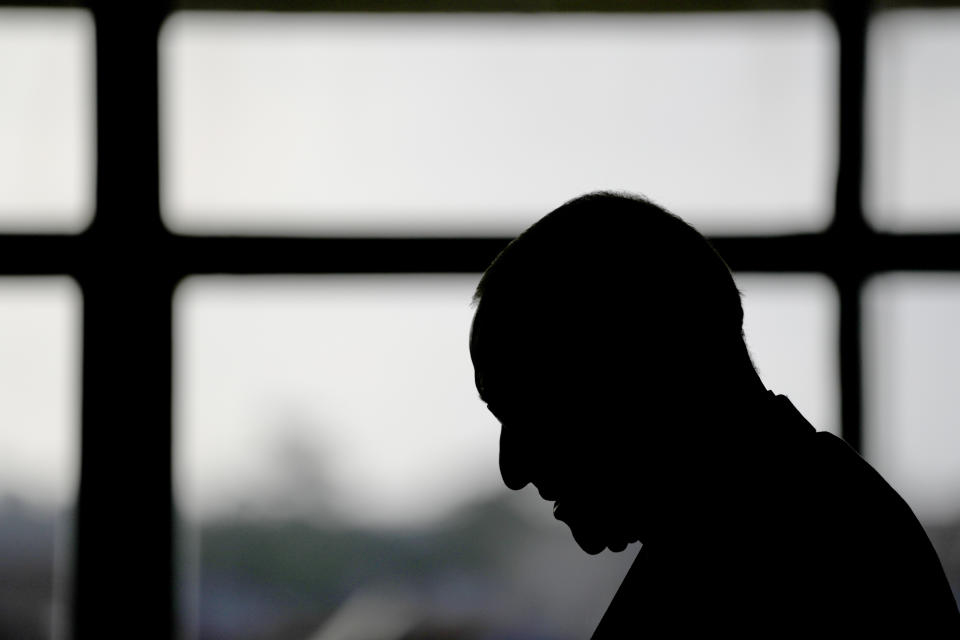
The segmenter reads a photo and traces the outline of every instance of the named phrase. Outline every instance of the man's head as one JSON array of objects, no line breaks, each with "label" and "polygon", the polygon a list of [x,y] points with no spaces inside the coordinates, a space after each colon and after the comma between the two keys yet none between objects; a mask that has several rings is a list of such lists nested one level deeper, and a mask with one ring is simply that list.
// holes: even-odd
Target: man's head
[{"label": "man's head", "polygon": [[702,236],[682,220],[640,197],[594,192],[571,201],[542,218],[507,246],[484,273],[475,295],[477,307],[471,332],[470,347],[479,393],[501,423],[500,468],[506,485],[517,490],[532,481],[544,498],[556,501],[556,516],[568,524],[581,547],[594,554],[606,547],[616,550],[645,535],[671,512],[669,503],[693,480],[691,467],[712,439],[704,421],[707,408],[759,384],[743,342],[740,296],[727,266]]}]

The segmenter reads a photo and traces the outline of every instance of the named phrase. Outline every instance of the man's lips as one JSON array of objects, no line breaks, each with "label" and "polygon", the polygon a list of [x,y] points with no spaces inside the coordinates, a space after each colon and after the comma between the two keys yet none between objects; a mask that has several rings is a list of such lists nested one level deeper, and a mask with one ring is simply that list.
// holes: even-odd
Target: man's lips
[{"label": "man's lips", "polygon": [[566,522],[565,518],[568,513],[568,508],[567,510],[563,504],[562,506],[560,500],[555,500],[553,507],[553,514],[556,519],[563,522]]},{"label": "man's lips", "polygon": [[534,482],[538,492],[543,499],[549,502],[553,501],[553,514],[556,519],[563,521],[563,514],[566,510],[561,507],[559,491],[554,487],[547,483],[540,483]]},{"label": "man's lips", "polygon": [[615,552],[623,551],[629,544],[639,539],[633,535],[616,534],[612,537],[606,533],[601,537],[597,537],[598,532],[592,527],[583,528],[583,512],[578,509],[576,500],[572,507],[568,504],[561,504],[561,499],[555,499],[553,506],[553,514],[556,519],[568,525],[577,541],[588,553],[595,554],[607,548]]}]

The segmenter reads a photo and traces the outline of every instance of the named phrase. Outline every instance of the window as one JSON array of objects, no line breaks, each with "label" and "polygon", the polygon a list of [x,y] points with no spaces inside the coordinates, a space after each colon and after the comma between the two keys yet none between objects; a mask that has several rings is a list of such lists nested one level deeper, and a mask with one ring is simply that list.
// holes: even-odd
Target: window
[{"label": "window", "polygon": [[80,299],[76,284],[64,277],[4,278],[0,278],[0,425],[0,519],[3,523],[3,534],[0,538],[0,570],[5,575],[0,589],[0,633],[13,637],[49,637],[65,629],[70,540],[76,484],[79,427]]},{"label": "window", "polygon": [[62,9],[54,10],[0,8],[0,84],[3,88],[3,103],[0,111],[0,230],[21,232],[78,232],[88,224],[93,212],[93,24],[87,11]]},{"label": "window", "polygon": [[[40,165],[42,187],[0,189],[0,275],[72,277],[82,297],[82,387],[79,486],[68,575],[70,606],[58,626],[77,638],[98,637],[106,629],[173,635],[243,637],[236,624],[258,619],[283,638],[390,618],[398,628],[415,623],[425,606],[470,616],[458,603],[495,597],[488,581],[445,575],[463,601],[432,590],[426,577],[412,593],[387,580],[368,590],[330,591],[316,581],[320,566],[361,583],[375,574],[357,559],[378,544],[394,574],[428,576],[431,558],[481,559],[486,551],[457,537],[499,520],[519,544],[564,556],[597,595],[594,620],[630,558],[587,566],[558,529],[542,526],[536,506],[492,502],[443,536],[377,537],[367,523],[338,538],[314,523],[288,520],[278,529],[267,518],[281,496],[302,511],[311,490],[285,492],[283,483],[327,482],[298,473],[312,467],[318,419],[332,423],[348,410],[314,406],[329,369],[290,393],[276,419],[236,410],[259,402],[244,376],[302,380],[288,371],[256,371],[258,361],[300,362],[345,349],[379,349],[391,368],[410,362],[410,352],[330,336],[334,320],[380,332],[383,312],[423,331],[424,317],[448,324],[431,339],[453,336],[453,302],[514,232],[563,198],[597,187],[645,191],[710,233],[746,292],[749,346],[769,384],[805,390],[793,399],[822,428],[836,430],[884,469],[924,517],[955,586],[960,572],[948,550],[956,518],[929,515],[953,485],[940,371],[952,337],[937,317],[951,316],[952,273],[960,269],[952,184],[926,165],[926,145],[949,156],[951,79],[926,62],[950,64],[953,16],[883,10],[872,18],[865,3],[834,3],[828,15],[814,3],[762,2],[776,13],[757,12],[757,3],[702,4],[705,13],[670,13],[672,3],[617,4],[618,13],[484,13],[538,7],[462,1],[457,7],[481,13],[420,14],[399,0],[379,4],[356,0],[350,10],[401,9],[386,14],[170,14],[151,4],[128,9],[97,4],[92,12],[97,55],[90,57],[91,15],[70,10],[3,13],[0,77],[14,97],[0,113],[0,130],[17,145],[0,149],[7,179]],[[551,64],[569,46],[585,53],[578,81],[622,97],[629,110],[570,100],[546,114],[533,88],[558,92],[560,70]],[[575,595],[553,594],[511,619],[509,602],[486,602],[516,628],[558,636],[556,604]],[[25,80],[21,47],[26,15],[55,32],[49,70]],[[383,499],[361,468],[350,482],[321,495],[330,512]],[[694,102],[680,107],[639,96],[626,78],[636,64],[665,92],[689,90]],[[517,555],[498,566],[520,591],[543,595],[547,586],[522,581],[541,557]],[[246,529],[226,521],[189,528],[219,491]],[[232,420],[226,406],[247,434],[224,444],[222,461],[203,430],[224,431]],[[570,125],[571,161],[554,152],[564,119],[596,126],[597,136]],[[803,330],[789,345],[765,336],[762,327],[790,322]],[[456,172],[466,145],[482,149],[471,176]],[[38,119],[49,111],[57,124],[20,127],[14,108]],[[436,105],[425,98],[442,79],[458,90]],[[488,95],[506,88],[526,98],[510,109]],[[340,57],[350,74],[298,61]],[[650,145],[664,162],[650,163],[623,140]],[[771,102],[776,108],[747,111],[731,95]],[[482,106],[477,130],[462,127],[468,106]],[[483,38],[498,38],[500,59],[481,56]],[[484,81],[468,85],[441,64],[469,70]],[[85,95],[86,67],[96,67],[96,101]],[[682,73],[666,74],[647,57],[670,59]],[[261,447],[255,427],[286,435]],[[237,8],[205,0],[183,4],[184,9]],[[667,115],[682,124],[670,132],[650,124]],[[694,154],[670,155],[671,133]],[[458,469],[478,483],[496,481],[464,465]],[[282,2],[257,7],[312,9],[307,3]],[[514,137],[518,154],[492,161]],[[616,154],[588,164],[581,159],[608,149]],[[902,366],[918,374],[906,381],[889,367]],[[945,348],[931,353],[927,340],[937,334]],[[924,420],[920,406],[937,408],[937,420]],[[174,519],[174,481],[184,518]],[[392,63],[426,59],[392,74]],[[50,82],[39,103],[27,93]],[[317,332],[290,318],[315,318]],[[289,97],[297,87],[310,91],[303,101]],[[219,570],[193,573],[198,560]],[[541,85],[521,81],[536,68]],[[570,8],[614,9],[604,2]],[[397,97],[396,114],[379,105]],[[249,99],[254,80],[267,90]],[[870,180],[861,180],[863,149]],[[430,376],[403,384],[431,386]],[[280,347],[279,335],[303,349]]]},{"label": "window", "polygon": [[960,62],[960,9],[902,10],[885,12],[876,17],[870,31],[869,120],[870,130],[867,190],[870,218],[878,227],[897,231],[920,230],[928,231],[955,230],[960,226],[960,189],[950,170],[957,160],[957,144],[960,140],[960,128],[954,115],[960,108],[960,80],[953,71]]},{"label": "window", "polygon": [[162,36],[164,175],[164,218],[176,231],[189,233],[312,232],[355,235],[513,235],[571,195],[604,188],[645,192],[702,227],[748,232],[815,230],[827,224],[833,173],[835,36],[823,13],[722,15],[470,14],[282,14],[181,12],[170,17]]},{"label": "window", "polygon": [[960,281],[955,274],[938,273],[921,275],[898,273],[881,276],[871,282],[865,294],[870,321],[867,327],[867,381],[871,388],[868,396],[873,398],[870,436],[865,442],[868,454],[881,472],[901,493],[925,523],[942,526],[950,524],[958,515],[956,496],[960,490],[960,475],[955,453],[958,449],[960,414],[955,405],[953,394],[960,358],[960,338],[956,330],[960,316]]}]

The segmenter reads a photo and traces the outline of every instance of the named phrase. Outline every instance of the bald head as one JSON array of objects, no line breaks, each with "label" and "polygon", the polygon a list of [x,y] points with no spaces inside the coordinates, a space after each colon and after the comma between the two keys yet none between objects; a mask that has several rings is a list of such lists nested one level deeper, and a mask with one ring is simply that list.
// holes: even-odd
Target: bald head
[{"label": "bald head", "polygon": [[529,228],[505,248],[484,273],[475,294],[477,309],[470,343],[475,362],[483,359],[484,352],[520,348],[537,350],[544,357],[562,344],[567,352],[586,357],[598,350],[626,352],[640,349],[652,358],[651,343],[668,348],[667,361],[702,367],[720,363],[701,361],[706,356],[746,354],[742,332],[743,314],[739,292],[725,263],[702,235],[681,219],[645,199],[629,195],[601,192],[586,195],[565,203]]}]

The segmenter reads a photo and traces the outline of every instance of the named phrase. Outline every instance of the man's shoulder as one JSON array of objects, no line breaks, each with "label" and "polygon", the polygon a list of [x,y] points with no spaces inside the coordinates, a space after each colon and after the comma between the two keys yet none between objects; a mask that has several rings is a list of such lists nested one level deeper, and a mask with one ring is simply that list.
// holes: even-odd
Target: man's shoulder
[{"label": "man's shoulder", "polygon": [[730,517],[708,519],[697,538],[644,545],[594,638],[633,638],[642,633],[679,636],[679,629],[694,635],[726,629],[747,637],[769,637],[788,633],[848,630],[853,634],[912,631],[922,634],[933,629],[960,629],[960,618],[937,556],[913,511],[889,483],[847,443],[829,432],[817,431],[791,406],[781,402],[779,406],[792,411],[775,411],[767,427],[778,435],[760,435],[769,463],[751,468],[745,477],[744,494],[729,495],[720,512]]},{"label": "man's shoulder", "polygon": [[[923,533],[919,521],[910,507],[902,497],[873,466],[846,442],[832,433],[821,431],[814,434],[812,445],[809,449],[808,469],[817,493],[818,505],[834,503],[839,510],[836,517],[870,528],[880,525],[906,527],[916,533]],[[873,536],[882,535],[884,530],[873,529]]]},{"label": "man's shoulder", "polygon": [[796,485],[801,492],[811,497],[815,506],[819,510],[832,503],[843,505],[846,513],[853,517],[852,508],[860,518],[872,511],[917,521],[911,509],[898,493],[869,462],[844,440],[831,432],[816,430],[785,396],[776,396],[777,409],[772,416],[775,421],[769,428],[784,432],[783,440],[785,444],[773,459],[773,464],[782,466],[785,473],[791,474]]},{"label": "man's shoulder", "polygon": [[808,450],[810,498],[808,515],[818,521],[808,547],[818,557],[810,564],[822,567],[833,581],[827,592],[836,592],[836,597],[861,606],[862,611],[887,609],[886,614],[877,618],[892,624],[920,624],[920,618],[946,623],[955,629],[960,628],[956,605],[940,561],[921,523],[907,502],[885,478],[844,440],[828,432],[815,432]]},{"label": "man's shoulder", "polygon": [[[794,448],[782,455],[789,460],[782,461],[785,471],[792,477],[785,484],[792,489],[793,503],[781,505],[784,510],[797,512],[793,521],[800,519],[813,525],[807,533],[818,539],[809,541],[815,546],[831,543],[858,549],[867,554],[891,544],[929,546],[927,537],[918,519],[909,505],[887,480],[863,457],[843,439],[827,431],[817,431],[811,427],[794,440]],[[782,422],[796,422],[796,416],[785,415]]]}]

